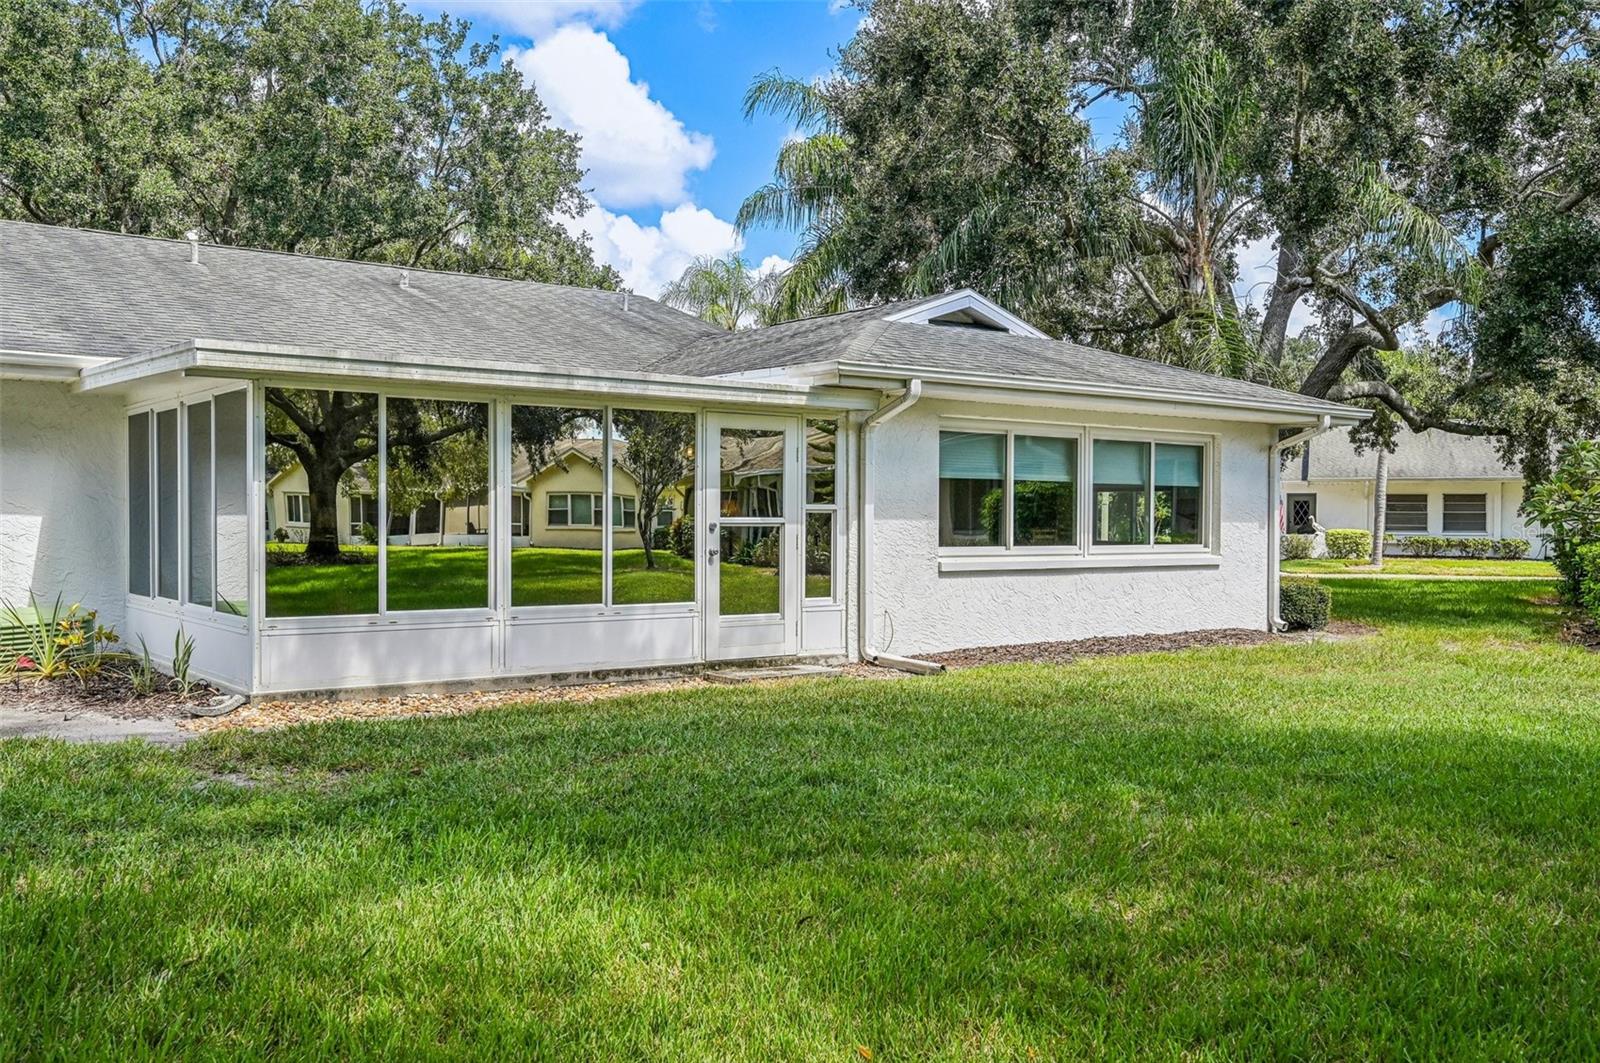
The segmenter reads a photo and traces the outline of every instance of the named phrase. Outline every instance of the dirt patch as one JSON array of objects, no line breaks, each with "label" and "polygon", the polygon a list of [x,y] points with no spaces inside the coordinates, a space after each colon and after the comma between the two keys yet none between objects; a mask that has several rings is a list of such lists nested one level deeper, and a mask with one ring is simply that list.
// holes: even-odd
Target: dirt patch
[{"label": "dirt patch", "polygon": [[660,680],[436,694],[405,694],[364,699],[350,698],[269,701],[243,707],[225,716],[185,720],[179,725],[186,730],[203,733],[236,729],[263,730],[300,724],[334,721],[458,716],[514,705],[557,702],[584,703],[629,695],[664,691],[704,685],[706,681],[695,676]]},{"label": "dirt patch", "polygon": [[1572,614],[1565,619],[1562,626],[1562,636],[1565,641],[1589,650],[1600,652],[1600,624],[1581,614]]},{"label": "dirt patch", "polygon": [[197,684],[186,696],[168,687],[145,696],[136,694],[126,676],[119,671],[108,669],[82,683],[72,677],[47,680],[17,679],[0,684],[0,706],[31,711],[66,714],[90,712],[123,720],[180,718],[188,716],[191,708],[203,707],[220,698],[220,693],[207,684]]},{"label": "dirt patch", "polygon": [[1172,651],[1219,646],[1253,646],[1271,641],[1273,637],[1265,632],[1247,629],[1222,629],[1181,633],[1098,637],[1089,639],[961,649],[926,655],[925,659],[943,664],[950,668],[964,668],[1003,663],[1069,663],[1081,658]]}]

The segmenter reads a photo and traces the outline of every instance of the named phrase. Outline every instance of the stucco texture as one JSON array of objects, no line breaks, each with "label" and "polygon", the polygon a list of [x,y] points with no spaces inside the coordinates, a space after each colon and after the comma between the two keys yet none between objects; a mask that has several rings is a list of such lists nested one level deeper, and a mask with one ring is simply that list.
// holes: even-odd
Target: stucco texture
[{"label": "stucco texture", "polygon": [[[1267,551],[1270,508],[1267,496],[1268,426],[1231,422],[1119,416],[1100,412],[924,402],[877,429],[872,442],[876,501],[872,622],[876,650],[898,654],[1100,636],[1230,628],[1264,628],[1267,623]],[[1192,568],[1106,568],[940,573],[938,504],[939,430],[952,417],[993,417],[992,428],[1024,430],[1027,424],[1080,425],[1120,432],[1139,429],[1211,435],[1218,501],[1213,535],[1219,564]]]},{"label": "stucco texture", "polygon": [[63,383],[0,380],[0,601],[25,605],[31,591],[43,601],[53,601],[57,594],[100,611],[102,623],[119,624],[123,618],[127,545],[124,488],[126,473],[126,430],[122,400],[71,394]]}]

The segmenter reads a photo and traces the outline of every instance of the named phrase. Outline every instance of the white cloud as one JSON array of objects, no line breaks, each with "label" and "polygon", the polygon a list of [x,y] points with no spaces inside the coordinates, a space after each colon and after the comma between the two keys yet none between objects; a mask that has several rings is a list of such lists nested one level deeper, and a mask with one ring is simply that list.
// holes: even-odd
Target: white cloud
[{"label": "white cloud", "polygon": [[622,25],[643,0],[424,0],[416,6],[442,11],[474,21],[490,22],[533,38],[570,22],[581,22],[605,28],[613,28]]},{"label": "white cloud", "polygon": [[792,261],[778,254],[770,254],[761,260],[759,264],[750,271],[757,279],[771,274],[785,272],[793,265]]},{"label": "white cloud", "polygon": [[[625,284],[640,294],[655,297],[666,283],[676,279],[696,256],[720,257],[742,250],[743,240],[732,224],[715,216],[712,212],[687,202],[662,213],[656,225],[641,225],[632,218],[595,205],[579,219],[561,219],[570,234],[588,233],[597,258],[615,267],[621,273]],[[779,256],[770,256],[763,263],[764,268]]]},{"label": "white cloud", "polygon": [[583,164],[595,199],[609,209],[681,204],[687,197],[686,174],[708,167],[716,152],[711,136],[690,130],[662,104],[650,97],[647,83],[632,80],[629,62],[605,34],[585,26],[568,25],[539,40],[531,49],[509,48],[507,57],[535,85],[557,124],[580,135]]}]

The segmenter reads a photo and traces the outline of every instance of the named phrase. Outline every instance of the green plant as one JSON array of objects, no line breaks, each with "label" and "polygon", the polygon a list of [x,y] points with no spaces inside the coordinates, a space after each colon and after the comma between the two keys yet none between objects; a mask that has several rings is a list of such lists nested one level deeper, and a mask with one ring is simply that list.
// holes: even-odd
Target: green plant
[{"label": "green plant", "polygon": [[1307,579],[1286,578],[1280,581],[1280,615],[1289,630],[1319,630],[1326,627],[1330,613],[1332,595],[1327,587],[1315,580]]},{"label": "green plant", "polygon": [[1325,542],[1329,556],[1340,559],[1364,559],[1370,557],[1372,550],[1372,532],[1360,529],[1329,529],[1325,534]]},{"label": "green plant", "polygon": [[175,634],[172,661],[172,684],[179,694],[185,697],[189,696],[199,682],[189,674],[194,647],[194,639],[185,634],[184,629],[180,626]]},{"label": "green plant", "polygon": [[1553,559],[1564,578],[1563,593],[1574,602],[1581,592],[1581,574],[1577,554],[1584,545],[1600,541],[1600,441],[1581,440],[1566,448],[1550,480],[1531,488],[1522,509],[1543,527],[1552,548]]},{"label": "green plant", "polygon": [[372,546],[378,545],[378,535],[377,530],[373,524],[369,522],[364,522],[360,528],[360,538],[365,545]]},{"label": "green plant", "polygon": [[42,680],[50,680],[71,676],[83,684],[101,671],[109,646],[119,641],[114,629],[98,625],[96,610],[85,610],[76,602],[63,608],[63,598],[60,594],[48,608],[41,608],[37,598],[30,593],[27,612],[7,603],[0,607],[0,614],[20,635],[21,653],[6,654],[5,673],[10,676]]},{"label": "green plant", "polygon": [[155,693],[159,674],[154,665],[144,638],[140,636],[140,651],[138,655],[128,654],[131,663],[125,674],[135,695],[139,697],[148,697]]},{"label": "green plant", "polygon": [[1495,557],[1504,560],[1518,560],[1526,557],[1530,549],[1530,543],[1526,540],[1518,538],[1495,539],[1493,543]]},{"label": "green plant", "polygon": [[1490,539],[1473,537],[1457,539],[1452,544],[1455,551],[1464,557],[1481,560],[1489,558],[1495,551],[1495,541]]},{"label": "green plant", "polygon": [[1577,574],[1578,586],[1577,604],[1585,611],[1591,620],[1600,623],[1600,543],[1590,543],[1577,548],[1574,552],[1574,563]]},{"label": "green plant", "polygon": [[1286,534],[1281,537],[1281,555],[1283,560],[1304,560],[1313,557],[1315,542],[1315,536],[1307,534]]},{"label": "green plant", "polygon": [[1430,558],[1439,556],[1447,547],[1448,541],[1442,537],[1427,535],[1415,535],[1407,537],[1404,541],[1405,549],[1414,557]]},{"label": "green plant", "polygon": [[692,559],[694,551],[694,529],[692,517],[686,515],[675,518],[670,525],[669,531],[671,552],[682,559]]}]

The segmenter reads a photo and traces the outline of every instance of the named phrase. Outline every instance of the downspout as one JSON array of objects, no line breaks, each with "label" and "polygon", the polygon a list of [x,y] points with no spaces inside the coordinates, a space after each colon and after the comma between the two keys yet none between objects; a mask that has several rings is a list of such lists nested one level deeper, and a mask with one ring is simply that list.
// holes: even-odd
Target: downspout
[{"label": "downspout", "polygon": [[1332,428],[1332,416],[1324,413],[1317,425],[1276,441],[1269,448],[1269,509],[1268,566],[1269,631],[1282,631],[1287,627],[1280,615],[1280,596],[1279,592],[1281,535],[1277,525],[1281,490],[1281,455],[1284,450],[1328,431]]},{"label": "downspout", "polygon": [[873,529],[875,517],[871,446],[873,429],[893,419],[920,400],[923,388],[921,378],[907,380],[907,387],[893,401],[875,410],[861,425],[859,453],[860,529],[858,537],[858,648],[860,657],[864,662],[920,673],[943,672],[943,665],[880,653],[872,644],[872,617]]}]

